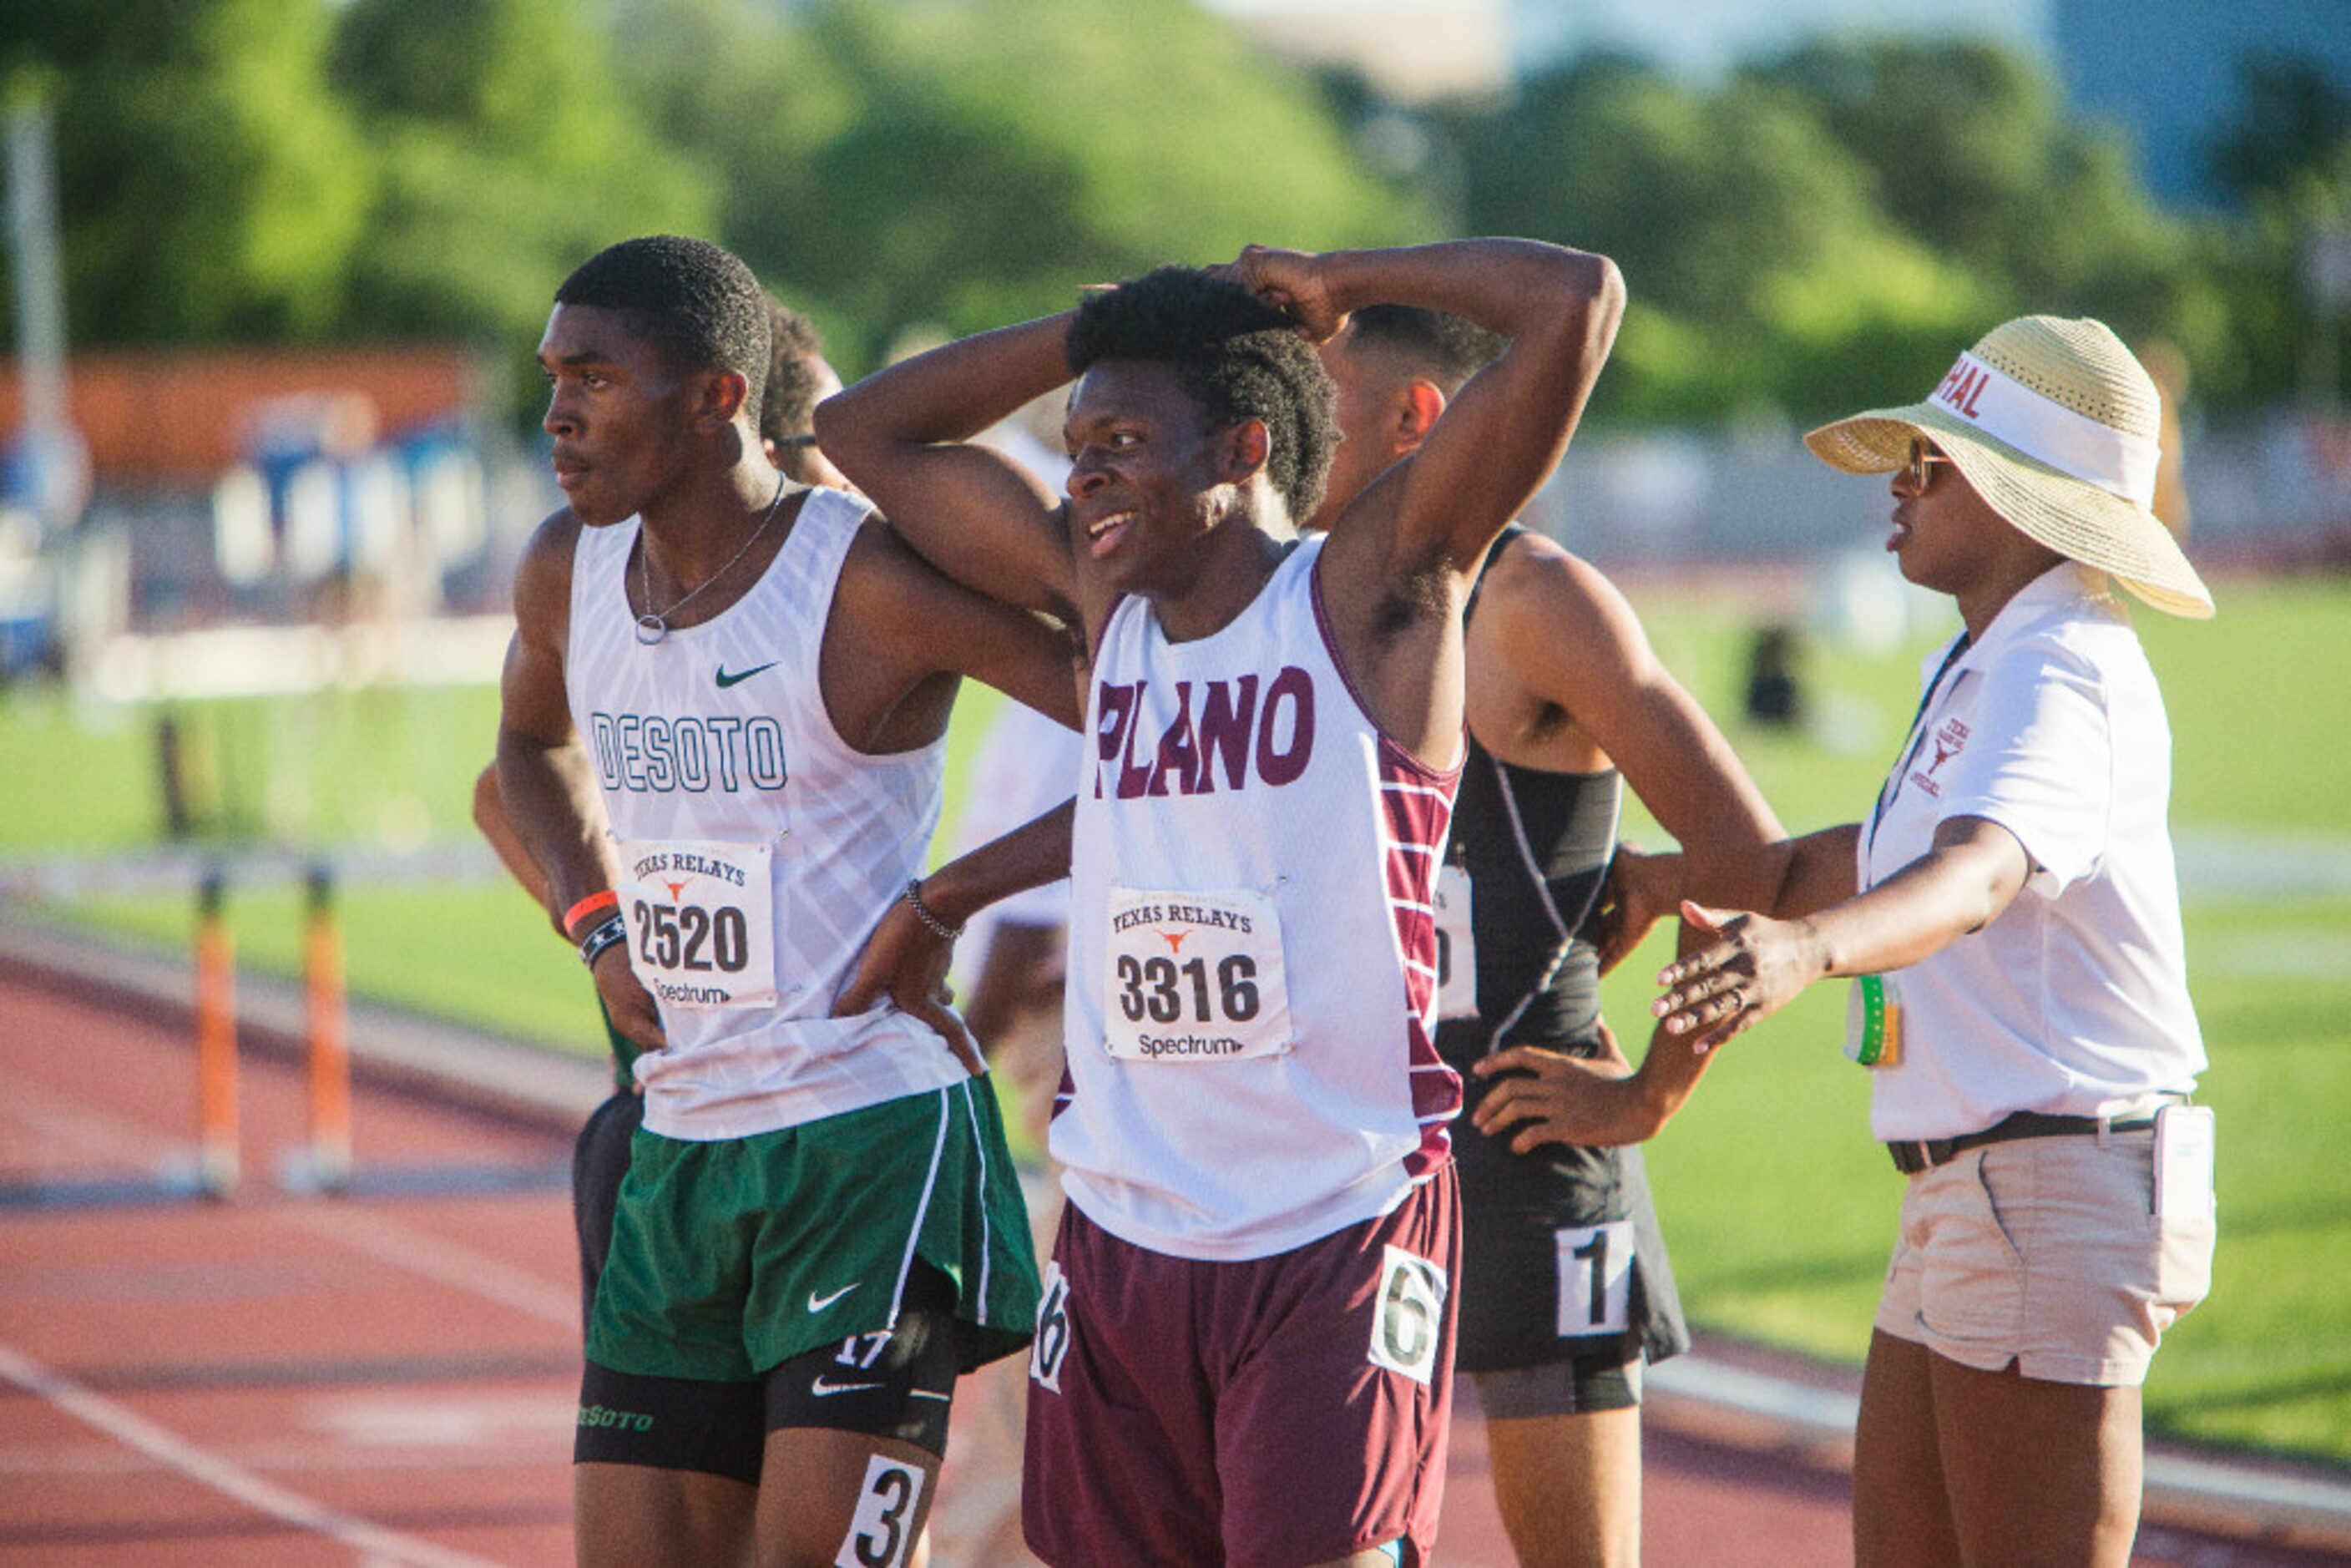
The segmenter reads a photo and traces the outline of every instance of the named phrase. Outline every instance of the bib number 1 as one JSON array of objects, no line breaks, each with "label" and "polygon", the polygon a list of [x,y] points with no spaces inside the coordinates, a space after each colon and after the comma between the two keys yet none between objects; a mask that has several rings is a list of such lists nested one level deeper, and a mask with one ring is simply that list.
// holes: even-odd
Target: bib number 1
[{"label": "bib number 1", "polygon": [[1624,1333],[1629,1322],[1629,1292],[1635,1252],[1634,1223],[1628,1219],[1588,1227],[1563,1228],[1556,1232],[1559,1290],[1557,1332],[1562,1338]]}]

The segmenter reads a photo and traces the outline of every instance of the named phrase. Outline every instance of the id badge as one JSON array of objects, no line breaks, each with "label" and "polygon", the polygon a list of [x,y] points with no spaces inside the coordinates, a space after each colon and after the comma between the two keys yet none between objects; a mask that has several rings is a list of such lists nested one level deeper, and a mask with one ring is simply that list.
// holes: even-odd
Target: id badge
[{"label": "id badge", "polygon": [[1857,977],[1849,993],[1847,1029],[1844,1055],[1865,1067],[1880,1068],[1899,1065],[1902,1053],[1902,1014],[1896,984],[1890,976],[1866,975]]},{"label": "id badge", "polygon": [[1104,1045],[1111,1056],[1132,1061],[1198,1063],[1280,1055],[1294,1045],[1278,915],[1270,898],[1248,890],[1160,891],[1113,888],[1105,943]]},{"label": "id badge", "polygon": [[2154,1166],[2154,1215],[2159,1218],[2203,1219],[2214,1216],[2216,1206],[2214,1177],[2215,1121],[2213,1109],[2207,1106],[2171,1104],[2158,1111],[2155,1121]]},{"label": "id badge", "polygon": [[1449,862],[1440,868],[1435,891],[1434,908],[1437,935],[1438,1019],[1444,1020],[1478,1016],[1477,961],[1472,918],[1473,884],[1467,870]]},{"label": "id badge", "polygon": [[773,1006],[775,1002],[775,902],[770,870],[772,844],[690,841],[632,841],[622,843],[622,907],[630,925],[632,967],[649,991],[664,1006],[700,1009],[723,1009]]}]

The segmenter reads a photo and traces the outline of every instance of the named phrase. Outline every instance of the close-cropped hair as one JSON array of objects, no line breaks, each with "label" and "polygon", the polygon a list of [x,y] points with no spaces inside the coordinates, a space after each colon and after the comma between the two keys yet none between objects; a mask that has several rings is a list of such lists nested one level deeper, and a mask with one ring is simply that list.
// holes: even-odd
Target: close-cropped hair
[{"label": "close-cropped hair", "polygon": [[746,377],[749,407],[762,408],[770,353],[768,299],[747,266],[723,246],[686,236],[658,235],[623,241],[601,251],[576,269],[555,292],[556,303],[613,310],[627,317],[631,329],[655,346],[680,371],[735,372]]},{"label": "close-cropped hair", "polygon": [[1417,307],[1382,303],[1359,309],[1350,317],[1353,330],[1350,352],[1384,361],[1412,376],[1431,381],[1449,399],[1472,376],[1500,354],[1507,340],[1453,313]]},{"label": "close-cropped hair", "polygon": [[822,353],[821,336],[811,320],[770,297],[768,300],[772,356],[758,424],[759,434],[766,440],[778,443],[810,433],[819,384],[812,360]]},{"label": "close-cropped hair", "polygon": [[1103,361],[1165,363],[1212,427],[1228,427],[1253,418],[1263,423],[1269,434],[1268,475],[1296,522],[1311,517],[1320,502],[1337,435],[1333,386],[1314,350],[1285,314],[1258,300],[1239,285],[1191,267],[1166,267],[1087,298],[1067,335],[1067,360],[1073,376]]}]

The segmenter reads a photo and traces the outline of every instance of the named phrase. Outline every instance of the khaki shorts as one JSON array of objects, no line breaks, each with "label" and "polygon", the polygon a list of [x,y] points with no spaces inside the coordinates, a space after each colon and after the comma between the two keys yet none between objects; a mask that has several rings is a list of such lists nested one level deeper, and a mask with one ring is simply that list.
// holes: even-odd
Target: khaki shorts
[{"label": "khaki shorts", "polygon": [[1971,1368],[2001,1372],[2014,1363],[2024,1376],[2058,1383],[2115,1386],[2141,1385],[2162,1333],[2209,1292],[2215,1229],[2211,1217],[2158,1218],[2153,1212],[2153,1132],[2013,1140],[1967,1151],[1941,1167],[1910,1176],[1876,1328]]}]

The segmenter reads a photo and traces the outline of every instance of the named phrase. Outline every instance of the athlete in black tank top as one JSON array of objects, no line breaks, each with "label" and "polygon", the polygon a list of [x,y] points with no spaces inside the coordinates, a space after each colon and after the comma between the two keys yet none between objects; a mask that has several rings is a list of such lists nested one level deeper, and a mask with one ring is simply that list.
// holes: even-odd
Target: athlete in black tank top
[{"label": "athlete in black tank top", "polygon": [[[1469,1111],[1452,1126],[1465,1217],[1457,1365],[1470,1372],[1485,1416],[1494,1500],[1525,1562],[1639,1563],[1641,1365],[1687,1343],[1638,1154],[1572,1145],[1596,1103],[1600,1128],[1630,1124],[1622,1102],[1650,1092],[1599,1047],[1596,948],[1577,936],[1600,896],[1623,786],[1695,855],[1688,885],[1737,885],[1736,867],[1781,836],[1778,824],[1706,715],[1656,660],[1631,608],[1604,576],[1547,539],[1512,529],[1491,549],[1465,641],[1471,740],[1437,895],[1441,967],[1448,946],[1459,972],[1440,991],[1437,1050],[1464,1076]],[[1393,479],[1495,345],[1441,311],[1359,310],[1322,353],[1337,386],[1342,440],[1317,526],[1345,528],[1347,497]]]},{"label": "athlete in black tank top", "polygon": [[[1688,1339],[1638,1151],[1547,1144],[1524,1155],[1475,1129],[1466,1117],[1456,1124],[1455,1150],[1462,1178],[1465,1231],[1458,1367],[1473,1372],[1529,1365],[1618,1349],[1621,1360],[1658,1360],[1687,1348]],[[1617,772],[1555,773],[1501,762],[1472,737],[1457,801],[1446,865],[1468,878],[1476,1011],[1440,1020],[1436,1046],[1467,1084],[1466,1113],[1499,1082],[1469,1071],[1477,1059],[1507,1045],[1529,1043],[1583,1056],[1595,1055],[1599,1010],[1597,950],[1583,931],[1595,907],[1614,843],[1622,789]],[[1608,1289],[1610,1241],[1632,1245],[1631,1280],[1620,1293]],[[1489,566],[1525,530],[1514,526],[1496,546]],[[1631,1235],[1603,1228],[1629,1221]]]}]

